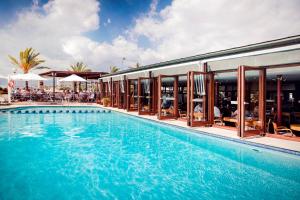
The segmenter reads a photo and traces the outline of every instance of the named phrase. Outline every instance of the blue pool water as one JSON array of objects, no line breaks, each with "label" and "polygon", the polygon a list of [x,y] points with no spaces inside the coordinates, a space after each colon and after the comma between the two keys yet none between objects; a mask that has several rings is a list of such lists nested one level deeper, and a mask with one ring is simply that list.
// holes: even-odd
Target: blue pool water
[{"label": "blue pool water", "polygon": [[0,199],[300,199],[300,156],[273,151],[194,133],[119,113],[96,112],[99,108],[68,108],[33,107],[26,109],[20,109],[21,113],[0,112]]}]

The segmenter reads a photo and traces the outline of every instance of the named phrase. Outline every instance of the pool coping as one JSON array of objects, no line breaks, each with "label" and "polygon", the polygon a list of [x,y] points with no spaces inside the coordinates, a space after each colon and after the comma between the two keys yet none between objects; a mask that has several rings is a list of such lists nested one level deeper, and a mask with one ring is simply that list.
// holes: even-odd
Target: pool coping
[{"label": "pool coping", "polygon": [[202,130],[195,130],[187,127],[179,126],[181,125],[170,124],[163,121],[153,120],[155,119],[146,118],[117,110],[102,106],[98,104],[94,104],[96,105],[19,105],[11,106],[4,108],[0,107],[0,111],[3,110],[8,110],[17,108],[36,107],[98,107],[106,110],[110,110],[112,112],[120,113],[126,115],[136,118],[150,121],[156,123],[177,128],[181,130],[190,132],[192,133],[205,135],[211,137],[213,137],[243,144],[250,146],[262,148],[288,154],[295,155],[300,157],[300,151],[273,146],[244,140],[245,139],[228,137],[221,135],[215,134],[210,132],[206,132]]},{"label": "pool coping", "polygon": [[106,107],[101,107],[111,110],[112,112],[116,112],[121,113],[126,115],[126,114],[133,117],[151,121],[157,123],[169,126],[172,126],[181,130],[188,131],[193,133],[200,134],[208,136],[215,137],[220,139],[224,139],[228,141],[231,141],[236,142],[241,144],[245,144],[251,146],[268,149],[271,150],[290,154],[295,155],[300,157],[300,151],[299,151],[277,147],[269,145],[259,143],[248,141],[241,139],[233,138],[207,132],[201,130],[201,131],[188,128],[177,125],[167,123],[163,121],[157,121],[152,119],[140,117],[135,115],[128,114],[117,110],[113,110]]}]

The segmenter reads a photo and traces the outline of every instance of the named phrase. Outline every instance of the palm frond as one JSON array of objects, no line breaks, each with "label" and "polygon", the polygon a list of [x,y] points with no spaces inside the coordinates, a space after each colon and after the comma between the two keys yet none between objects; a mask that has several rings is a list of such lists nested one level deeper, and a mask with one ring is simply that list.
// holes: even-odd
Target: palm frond
[{"label": "palm frond", "polygon": [[12,64],[19,66],[19,63],[16,58],[13,57],[9,55],[8,56],[10,59]]},{"label": "palm frond", "polygon": [[78,72],[85,72],[90,71],[92,70],[88,69],[86,65],[82,62],[77,62],[76,64],[72,65],[70,65],[71,71]]},{"label": "palm frond", "polygon": [[119,69],[117,66],[110,66],[110,72],[112,73],[114,73],[120,70]]},{"label": "palm frond", "polygon": [[32,48],[27,48],[23,51],[20,51],[19,56],[19,61],[16,61],[18,60],[11,56],[9,56],[9,57],[12,63],[19,66],[23,71],[25,73],[29,72],[29,71],[38,67],[38,65],[45,62],[45,60],[41,60],[37,57],[41,54],[37,53],[34,52],[36,51]]},{"label": "palm frond", "polygon": [[50,67],[44,66],[38,66],[33,69],[34,70],[47,69],[52,69]]}]

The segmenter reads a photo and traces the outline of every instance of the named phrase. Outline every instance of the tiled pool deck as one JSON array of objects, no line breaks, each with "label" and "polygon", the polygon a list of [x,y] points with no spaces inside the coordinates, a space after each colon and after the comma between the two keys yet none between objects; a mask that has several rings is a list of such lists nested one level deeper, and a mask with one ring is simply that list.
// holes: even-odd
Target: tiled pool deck
[{"label": "tiled pool deck", "polygon": [[123,113],[155,121],[162,123],[173,125],[189,129],[195,131],[204,132],[215,136],[219,136],[223,138],[227,138],[235,140],[239,140],[251,143],[255,143],[259,145],[266,145],[272,147],[278,148],[295,151],[300,155],[300,142],[281,139],[267,137],[259,136],[254,137],[242,138],[238,137],[236,131],[228,130],[220,128],[212,127],[193,127],[187,126],[187,123],[183,121],[177,120],[171,119],[173,120],[159,120],[158,121],[157,116],[153,115],[154,116],[144,115],[140,115],[139,116],[137,112],[128,112],[124,110],[115,108],[108,107],[104,107],[104,108]]},{"label": "tiled pool deck", "polygon": [[279,148],[283,151],[288,150],[294,151],[295,154],[300,155],[300,142],[282,139],[267,137],[260,136],[244,138],[238,138],[236,131],[228,130],[220,128],[212,127],[191,127],[187,126],[186,122],[178,120],[158,120],[155,115],[151,116],[147,115],[140,115],[136,112],[128,112],[122,109],[113,108],[109,107],[104,107],[98,104],[92,103],[71,103],[54,105],[50,104],[43,104],[31,103],[29,104],[16,104],[8,106],[1,106],[0,108],[10,108],[28,106],[46,105],[49,106],[96,106],[100,107],[114,111],[119,112],[138,117],[155,121],[162,123],[171,125],[183,128],[190,130],[194,132],[202,133],[232,140],[248,143],[250,143],[254,145],[271,147]]}]

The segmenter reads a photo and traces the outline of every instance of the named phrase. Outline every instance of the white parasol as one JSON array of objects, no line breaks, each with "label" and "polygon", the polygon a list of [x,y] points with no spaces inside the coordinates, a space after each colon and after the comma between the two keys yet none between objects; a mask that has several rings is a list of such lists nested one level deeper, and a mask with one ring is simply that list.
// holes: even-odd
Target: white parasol
[{"label": "white parasol", "polygon": [[78,76],[74,74],[71,75],[60,80],[58,81],[61,82],[86,82],[86,80],[81,77]]}]

